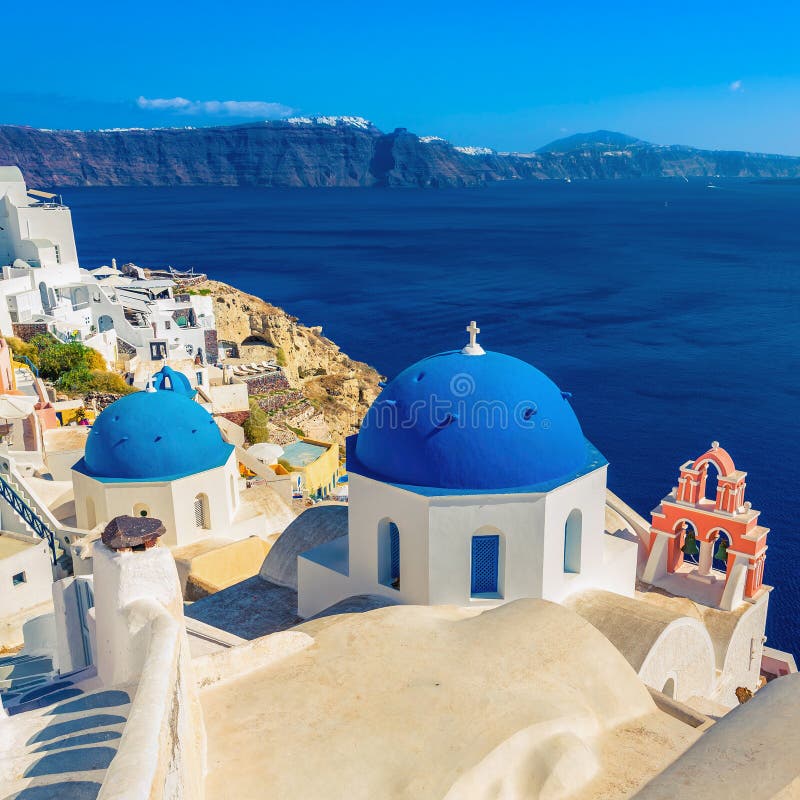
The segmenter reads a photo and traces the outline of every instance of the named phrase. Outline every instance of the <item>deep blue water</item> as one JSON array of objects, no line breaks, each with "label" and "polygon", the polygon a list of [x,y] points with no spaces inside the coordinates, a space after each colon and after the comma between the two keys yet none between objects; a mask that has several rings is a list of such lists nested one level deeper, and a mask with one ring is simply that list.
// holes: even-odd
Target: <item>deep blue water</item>
[{"label": "deep blue water", "polygon": [[800,187],[723,180],[715,190],[700,182],[666,181],[507,184],[472,190],[283,190],[220,188],[93,188],[64,190],[64,199],[72,206],[81,262],[89,267],[130,260],[144,266],[192,266],[286,308],[307,324],[318,324],[347,352],[391,376],[421,356],[463,345],[467,321],[478,319],[483,345],[530,360],[569,392],[586,433],[611,462],[609,485],[645,516],[676,482],[679,464],[702,453],[716,438],[748,474],[748,496],[770,530],[766,582],[775,585],[767,634],[771,645],[800,653],[800,571],[798,567],[798,431],[800,307]]}]

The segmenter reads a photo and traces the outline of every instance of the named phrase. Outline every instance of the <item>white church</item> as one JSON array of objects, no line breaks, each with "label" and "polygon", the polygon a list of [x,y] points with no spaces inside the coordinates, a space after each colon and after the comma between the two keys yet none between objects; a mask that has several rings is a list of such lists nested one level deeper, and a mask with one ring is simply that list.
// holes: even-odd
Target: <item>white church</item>
[{"label": "white church", "polygon": [[470,325],[470,343],[462,349],[438,354],[410,366],[389,383],[366,415],[360,433],[348,442],[347,460],[350,486],[349,534],[303,554],[298,567],[299,614],[306,618],[346,597],[359,594],[380,594],[402,603],[490,606],[528,596],[559,602],[577,591],[596,587],[632,597],[634,591],[638,548],[636,543],[604,533],[607,461],[585,437],[567,398],[549,378],[529,364],[508,355],[484,351],[475,339],[480,329]]},{"label": "white church", "polygon": [[[297,546],[297,614],[306,620],[354,597],[378,604],[450,605],[482,610],[524,598],[539,598],[568,606],[592,623],[624,654],[646,684],[676,699],[719,708],[735,707],[741,692],[755,691],[759,685],[770,587],[744,577],[762,575],[767,529],[757,525],[758,513],[747,504],[731,507],[721,489],[717,501],[669,494],[653,513],[653,527],[606,489],[607,461],[584,435],[568,398],[545,374],[519,359],[481,348],[473,321],[467,346],[422,359],[391,380],[366,414],[358,435],[348,438],[349,506],[346,530],[318,536],[312,548]],[[720,467],[720,487],[734,480],[743,487],[744,475],[715,441],[710,452],[680,468],[688,475],[706,474],[710,464]],[[747,532],[718,549],[724,563],[697,563],[691,553],[708,550],[720,531],[735,531],[739,526]],[[670,540],[670,558],[654,569],[653,541]],[[664,528],[666,507],[675,507],[675,530]],[[685,520],[699,516],[710,519],[697,532]],[[269,555],[261,574],[271,581],[270,566]],[[292,525],[283,536],[294,536]]]}]

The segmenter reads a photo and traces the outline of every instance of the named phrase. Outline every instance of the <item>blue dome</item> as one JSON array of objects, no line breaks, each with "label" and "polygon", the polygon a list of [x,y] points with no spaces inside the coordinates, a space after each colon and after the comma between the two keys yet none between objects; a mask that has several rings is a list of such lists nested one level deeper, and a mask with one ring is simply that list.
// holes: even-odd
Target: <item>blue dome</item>
[{"label": "blue dome", "polygon": [[192,398],[198,393],[191,386],[189,379],[181,372],[177,372],[167,365],[164,365],[161,369],[153,375],[153,387],[157,390],[171,390]]},{"label": "blue dome", "polygon": [[367,412],[348,461],[348,468],[379,480],[414,487],[436,487],[447,490],[503,491],[572,479],[598,455],[584,437],[579,422],[565,396],[547,376],[521,359],[493,352],[472,356],[455,350],[426,358],[403,371],[389,383]]},{"label": "blue dome", "polygon": [[87,440],[84,458],[74,468],[100,481],[145,481],[177,478],[222,466],[234,448],[223,440],[219,428],[209,413],[198,404],[178,391],[162,390],[138,392],[123,397],[106,408],[98,417]]}]

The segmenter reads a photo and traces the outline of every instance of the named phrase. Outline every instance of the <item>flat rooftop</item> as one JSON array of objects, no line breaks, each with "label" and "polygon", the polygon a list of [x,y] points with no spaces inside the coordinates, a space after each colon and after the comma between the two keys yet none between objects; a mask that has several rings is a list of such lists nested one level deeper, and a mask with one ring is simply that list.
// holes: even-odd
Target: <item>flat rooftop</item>
[{"label": "flat rooftop", "polygon": [[480,614],[453,607],[399,606],[314,620],[286,633],[264,639],[247,654],[253,661],[231,663],[221,682],[200,691],[208,741],[207,800],[262,796],[267,786],[272,800],[353,800],[357,798],[440,800],[444,797],[556,796],[546,789],[554,784],[573,800],[595,800],[626,797],[679,756],[699,735],[695,729],[659,711],[634,671],[606,639],[580,617],[556,604],[526,599]]},{"label": "flat rooftop", "polygon": [[42,540],[37,540],[32,538],[26,539],[6,531],[0,531],[0,559],[7,558],[22,552],[32,547],[38,546]]}]

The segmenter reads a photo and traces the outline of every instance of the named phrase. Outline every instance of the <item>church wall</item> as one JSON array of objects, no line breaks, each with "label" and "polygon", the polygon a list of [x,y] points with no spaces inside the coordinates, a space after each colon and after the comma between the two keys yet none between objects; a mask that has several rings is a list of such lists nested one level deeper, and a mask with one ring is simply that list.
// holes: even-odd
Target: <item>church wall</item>
[{"label": "church wall", "polygon": [[[574,592],[589,588],[601,588],[629,595],[635,582],[635,567],[623,587],[620,575],[607,572],[604,568],[605,507],[607,467],[603,467],[557,488],[546,494],[546,510],[544,528],[544,578],[541,596],[558,603]],[[575,508],[581,512],[580,529],[581,554],[580,561],[580,572],[564,572],[565,525],[570,514]]]},{"label": "church wall", "polygon": [[[541,532],[544,524],[545,495],[504,495],[454,496],[432,499],[430,511],[430,604],[493,605],[502,600],[541,596],[543,563]],[[498,598],[471,598],[472,536],[500,534],[500,545],[498,579]]]},{"label": "church wall", "polygon": [[765,638],[764,634],[768,607],[769,594],[765,593],[741,617],[727,643],[722,639],[722,635],[712,628],[711,632],[717,651],[717,659],[723,651],[725,660],[719,665],[721,672],[713,698],[718,702],[732,708],[739,704],[735,692],[736,688],[743,687],[754,691],[759,684],[761,663]]},{"label": "church wall", "polygon": [[[212,535],[228,537],[234,536],[232,521],[235,513],[234,501],[231,496],[231,478],[233,478],[234,495],[237,506],[239,496],[238,475],[235,471],[235,456],[233,452],[224,466],[186,477],[172,482],[171,487],[177,544],[181,546]],[[196,527],[194,508],[194,501],[198,494],[205,494],[207,499],[208,521],[209,527],[205,529]],[[254,532],[249,530],[246,536]]]},{"label": "church wall", "polygon": [[693,697],[707,697],[712,689],[715,673],[713,645],[704,625],[699,621],[688,618],[678,618],[667,627],[651,647],[639,671],[639,676],[644,683],[660,692],[671,679],[673,690],[671,696],[682,703]]},{"label": "church wall", "polygon": [[[426,604],[432,602],[429,597],[428,548],[428,512],[429,498],[351,473],[349,479],[349,565],[352,594],[366,592],[384,595],[400,603]],[[378,583],[378,525],[386,517],[398,526],[400,543],[400,590]]]},{"label": "church wall", "polygon": [[[118,515],[139,516],[142,509],[147,510],[148,516],[160,519],[167,530],[162,541],[168,546],[181,546],[212,535],[232,536],[232,521],[235,514],[234,497],[238,507],[239,496],[238,477],[235,471],[236,457],[232,454],[224,466],[168,482],[156,482],[102,483],[76,471],[72,472],[74,489],[77,527],[91,529],[87,499],[92,499],[95,509],[95,524],[106,523]],[[195,525],[194,498],[202,493],[208,497],[209,529],[200,529]],[[248,528],[242,537],[256,532]],[[230,492],[233,485],[233,498]]]},{"label": "church wall", "polygon": [[93,527],[88,516],[87,499],[94,501],[95,513],[95,524],[107,523],[116,516],[124,515],[139,516],[139,506],[145,506],[149,516],[161,519],[167,531],[162,541],[169,546],[175,545],[175,521],[170,483],[160,482],[102,483],[73,470],[73,481],[77,526],[86,529]]}]

